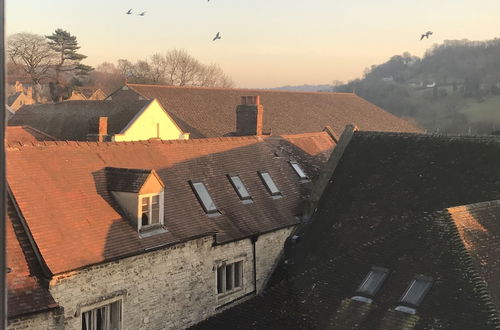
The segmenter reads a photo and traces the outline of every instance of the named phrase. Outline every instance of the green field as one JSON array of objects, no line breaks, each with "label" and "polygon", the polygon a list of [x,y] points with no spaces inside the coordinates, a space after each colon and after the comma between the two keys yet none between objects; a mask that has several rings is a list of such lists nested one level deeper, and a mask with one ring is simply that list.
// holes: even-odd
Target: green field
[{"label": "green field", "polygon": [[500,123],[500,96],[493,97],[488,97],[484,102],[469,101],[461,111],[472,122],[486,121],[491,122]]}]

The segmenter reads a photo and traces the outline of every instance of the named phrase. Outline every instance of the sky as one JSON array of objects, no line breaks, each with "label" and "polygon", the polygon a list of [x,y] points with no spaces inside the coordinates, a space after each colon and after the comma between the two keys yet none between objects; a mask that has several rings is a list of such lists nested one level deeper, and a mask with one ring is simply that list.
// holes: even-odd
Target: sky
[{"label": "sky", "polygon": [[[95,66],[104,61],[113,62],[122,58],[134,61],[175,48],[184,49],[204,64],[217,63],[235,82],[237,87],[266,88],[288,85],[317,84],[331,84],[334,80],[346,81],[361,77],[365,68],[385,62],[392,56],[407,51],[420,57],[434,44],[456,39],[485,40],[500,37],[500,0],[263,0],[14,0],[6,0],[6,33],[29,32],[44,35],[50,34],[57,28],[62,28],[76,36],[81,47],[80,52],[88,56],[84,63]],[[430,39],[419,40],[421,33],[430,30],[434,33]],[[217,31],[221,33],[222,39],[212,42]],[[130,8],[135,15],[125,15]],[[135,14],[146,10],[144,17]]]}]

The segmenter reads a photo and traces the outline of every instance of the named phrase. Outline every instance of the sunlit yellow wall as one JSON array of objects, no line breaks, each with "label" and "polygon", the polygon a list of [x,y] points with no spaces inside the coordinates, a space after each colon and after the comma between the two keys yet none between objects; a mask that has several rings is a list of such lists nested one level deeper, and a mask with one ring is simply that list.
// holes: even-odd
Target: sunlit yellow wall
[{"label": "sunlit yellow wall", "polygon": [[[113,141],[130,141],[147,140],[151,138],[159,138],[165,140],[188,139],[190,135],[187,135],[180,130],[169,116],[165,112],[157,100],[153,100],[147,107],[143,113],[137,118],[134,121],[122,134],[117,134],[113,136]],[[157,124],[159,124],[159,137],[157,133]]]}]

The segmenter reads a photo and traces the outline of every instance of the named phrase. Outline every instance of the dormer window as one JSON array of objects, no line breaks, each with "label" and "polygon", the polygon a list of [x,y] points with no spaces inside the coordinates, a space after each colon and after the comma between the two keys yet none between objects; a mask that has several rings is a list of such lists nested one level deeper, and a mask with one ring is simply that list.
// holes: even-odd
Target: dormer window
[{"label": "dormer window", "polygon": [[430,289],[432,285],[433,281],[432,277],[421,275],[416,275],[410,283],[410,284],[401,297],[399,301],[401,305],[396,307],[396,310],[412,314],[416,314],[416,307],[418,307]]},{"label": "dormer window", "polygon": [[292,161],[289,162],[292,167],[296,173],[299,177],[301,181],[309,181],[309,178],[298,163],[297,162],[292,160]]},{"label": "dormer window", "polygon": [[154,169],[138,169],[116,168],[107,167],[105,170],[107,179],[108,189],[117,201],[130,220],[136,227],[139,233],[144,234],[148,230],[148,235],[152,233],[151,229],[158,228],[163,228],[164,220],[164,184]]},{"label": "dormer window", "polygon": [[271,196],[276,197],[281,197],[281,193],[268,172],[264,171],[259,171],[258,173],[266,187]]}]

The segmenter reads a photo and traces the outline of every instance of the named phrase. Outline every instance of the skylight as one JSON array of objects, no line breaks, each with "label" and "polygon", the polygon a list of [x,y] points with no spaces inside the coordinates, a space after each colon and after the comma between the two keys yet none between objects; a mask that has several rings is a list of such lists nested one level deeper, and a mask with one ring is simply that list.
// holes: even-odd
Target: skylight
[{"label": "skylight", "polygon": [[202,206],[206,213],[210,214],[215,213],[217,213],[217,208],[206,187],[202,182],[192,182],[193,181],[190,182],[195,193]]},{"label": "skylight", "polygon": [[243,183],[241,179],[238,175],[228,175],[229,178],[234,188],[238,195],[241,200],[251,200],[251,197],[248,191]]},{"label": "skylight", "polygon": [[295,161],[290,161],[290,164],[302,181],[303,180],[308,180],[308,177],[297,162]]},{"label": "skylight", "polygon": [[412,281],[400,299],[400,303],[415,307],[418,307],[425,296],[430,289],[432,285],[433,281],[432,277],[423,276],[418,274]]},{"label": "skylight", "polygon": [[389,272],[389,270],[385,268],[379,267],[372,267],[371,269],[361,284],[358,288],[356,292],[361,295],[369,297],[375,296],[378,291],[387,277]]},{"label": "skylight", "polygon": [[266,186],[266,187],[272,196],[276,196],[281,195],[281,193],[268,172],[258,172]]}]

